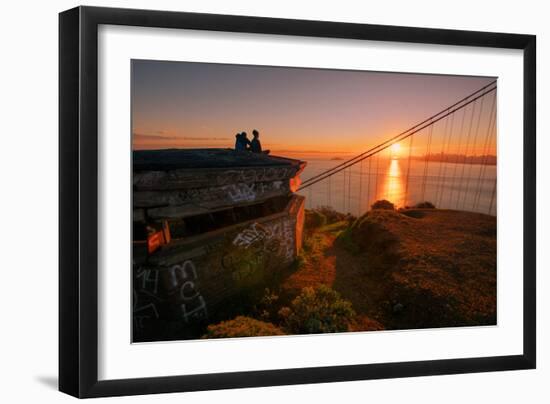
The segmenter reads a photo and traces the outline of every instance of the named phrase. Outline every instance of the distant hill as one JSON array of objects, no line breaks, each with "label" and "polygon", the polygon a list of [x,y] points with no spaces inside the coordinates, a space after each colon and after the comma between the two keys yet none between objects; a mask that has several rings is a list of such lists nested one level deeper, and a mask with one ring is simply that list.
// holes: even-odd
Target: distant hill
[{"label": "distant hill", "polygon": [[421,156],[411,156],[411,159],[418,160],[427,160],[431,162],[444,162],[448,163],[469,164],[475,164],[496,165],[497,161],[497,157],[494,155],[490,155],[468,156],[457,154],[451,154],[438,153]]}]

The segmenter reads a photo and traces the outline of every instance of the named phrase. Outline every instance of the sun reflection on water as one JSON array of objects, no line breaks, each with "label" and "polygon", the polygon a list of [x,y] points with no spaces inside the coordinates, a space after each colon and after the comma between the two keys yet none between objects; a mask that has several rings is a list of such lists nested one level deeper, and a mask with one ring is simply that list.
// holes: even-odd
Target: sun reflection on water
[{"label": "sun reflection on water", "polygon": [[404,195],[404,181],[402,171],[398,159],[390,159],[388,167],[385,173],[381,179],[383,182],[383,186],[380,193],[377,197],[377,199],[385,199],[397,205],[401,205]]}]

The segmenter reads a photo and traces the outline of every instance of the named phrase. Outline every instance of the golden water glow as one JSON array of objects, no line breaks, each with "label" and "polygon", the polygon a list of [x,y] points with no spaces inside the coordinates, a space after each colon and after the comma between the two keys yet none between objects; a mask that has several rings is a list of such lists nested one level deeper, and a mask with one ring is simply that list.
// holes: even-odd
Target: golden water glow
[{"label": "golden water glow", "polygon": [[387,170],[381,179],[383,182],[382,193],[378,195],[378,199],[385,199],[393,203],[398,206],[402,204],[404,195],[404,180],[399,160],[395,159],[390,159]]}]

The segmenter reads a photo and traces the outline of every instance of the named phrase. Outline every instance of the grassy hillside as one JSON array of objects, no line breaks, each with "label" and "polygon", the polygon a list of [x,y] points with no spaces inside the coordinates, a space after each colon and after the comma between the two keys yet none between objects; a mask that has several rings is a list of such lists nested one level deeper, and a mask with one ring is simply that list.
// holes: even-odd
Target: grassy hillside
[{"label": "grassy hillside", "polygon": [[482,214],[429,208],[396,210],[388,203],[377,203],[375,208],[359,218],[324,209],[306,211],[303,250],[293,266],[264,292],[264,296],[250,308],[242,310],[241,314],[248,317],[239,319],[238,323],[226,322],[213,327],[208,337],[224,337],[238,335],[263,335],[272,327],[283,334],[353,331],[367,331],[389,329],[406,329],[490,325],[496,324],[496,218]]},{"label": "grassy hillside", "polygon": [[384,328],[394,329],[496,324],[496,217],[474,213],[435,209],[381,210],[376,209],[355,220],[346,219],[306,230],[307,237],[300,267],[286,279],[282,287],[289,293],[295,293],[303,287],[324,284],[334,289],[351,302],[361,321],[357,327],[367,330]]}]

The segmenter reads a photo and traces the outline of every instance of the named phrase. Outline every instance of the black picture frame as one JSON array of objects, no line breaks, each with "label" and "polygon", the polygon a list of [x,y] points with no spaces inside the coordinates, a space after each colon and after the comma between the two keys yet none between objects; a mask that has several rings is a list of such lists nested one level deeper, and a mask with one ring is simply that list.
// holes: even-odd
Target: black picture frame
[{"label": "black picture frame", "polygon": [[[77,7],[59,14],[59,273],[59,390],[77,397],[96,397],[314,383],[525,369],[536,368],[536,160],[536,36],[528,35],[403,27],[287,19],[93,7]],[[519,49],[524,53],[523,127],[524,154],[523,159],[523,252],[523,351],[522,355],[305,368],[98,381],[98,187],[98,28],[100,24],[169,28],[381,41]]]}]

